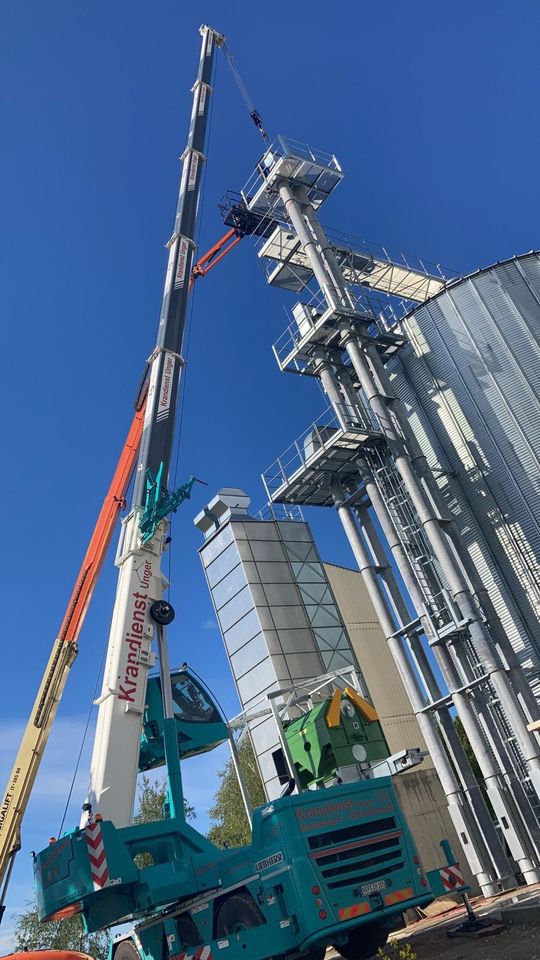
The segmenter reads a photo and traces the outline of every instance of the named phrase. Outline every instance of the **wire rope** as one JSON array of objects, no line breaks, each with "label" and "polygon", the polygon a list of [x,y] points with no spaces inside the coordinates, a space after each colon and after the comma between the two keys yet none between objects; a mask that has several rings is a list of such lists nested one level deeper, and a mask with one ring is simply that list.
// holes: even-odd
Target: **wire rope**
[{"label": "wire rope", "polygon": [[226,43],[224,41],[222,46],[225,53],[226,59],[232,75],[237,85],[241,95],[247,107],[250,116],[267,146],[269,145],[270,141],[263,124],[262,119],[241,77],[232,55]]},{"label": "wire rope", "polygon": [[102,654],[98,670],[93,694],[88,712],[77,758],[66,802],[57,836],[61,836],[71,799],[81,759],[85,744],[92,715],[94,703],[96,698],[102,672],[106,654],[109,634],[112,624],[112,614],[109,626],[109,630],[106,635],[106,641],[104,642]]}]

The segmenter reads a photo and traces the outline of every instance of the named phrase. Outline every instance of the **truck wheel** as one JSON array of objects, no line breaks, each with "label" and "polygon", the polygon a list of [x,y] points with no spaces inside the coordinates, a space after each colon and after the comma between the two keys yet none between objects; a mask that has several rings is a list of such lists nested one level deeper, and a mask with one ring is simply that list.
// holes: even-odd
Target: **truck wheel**
[{"label": "truck wheel", "polygon": [[334,947],[345,960],[368,960],[376,954],[378,949],[384,945],[387,941],[388,931],[377,923],[371,923],[367,924],[363,924],[351,931],[348,935],[348,941],[346,945],[341,945]]},{"label": "truck wheel", "polygon": [[307,955],[306,960],[324,960],[326,953],[326,946],[313,946]]},{"label": "truck wheel", "polygon": [[201,937],[192,919],[189,915],[185,914],[178,917],[176,923],[177,931],[182,947],[187,947],[198,946],[201,941]]},{"label": "truck wheel", "polygon": [[263,915],[251,896],[247,893],[243,892],[230,895],[219,907],[216,922],[216,938],[220,938],[231,934],[235,934],[260,925],[265,922]]},{"label": "truck wheel", "polygon": [[113,953],[113,960],[141,960],[139,952],[133,941],[129,939],[127,939],[120,942]]}]

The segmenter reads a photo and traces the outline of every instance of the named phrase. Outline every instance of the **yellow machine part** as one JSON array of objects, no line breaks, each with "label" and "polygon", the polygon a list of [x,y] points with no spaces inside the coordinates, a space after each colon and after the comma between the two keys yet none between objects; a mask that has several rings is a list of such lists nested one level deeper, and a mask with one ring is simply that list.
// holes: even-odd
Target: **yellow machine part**
[{"label": "yellow machine part", "polygon": [[329,729],[340,727],[341,717],[340,708],[342,695],[342,691],[340,689],[336,689],[333,694],[326,715],[326,723]]},{"label": "yellow machine part", "polygon": [[[357,707],[365,718],[367,721],[372,722],[379,719],[378,714],[374,706],[367,701],[362,697],[358,693],[354,688],[346,687],[345,690],[345,694]],[[330,713],[331,706],[328,712]],[[334,697],[332,700],[332,706]]]}]

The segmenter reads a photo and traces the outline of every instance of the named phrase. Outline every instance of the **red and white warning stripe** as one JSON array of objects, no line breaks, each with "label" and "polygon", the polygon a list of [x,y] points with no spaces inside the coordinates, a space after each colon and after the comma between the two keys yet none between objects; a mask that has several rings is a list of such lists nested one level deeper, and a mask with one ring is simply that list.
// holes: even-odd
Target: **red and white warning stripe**
[{"label": "red and white warning stripe", "polygon": [[171,960],[212,960],[211,948],[207,945],[198,948],[193,954],[183,953],[176,954],[169,959]]},{"label": "red and white warning stripe", "polygon": [[94,889],[101,889],[109,884],[109,874],[101,827],[101,823],[99,822],[89,822],[86,827],[86,841],[90,865],[90,871],[94,886]]},{"label": "red and white warning stripe", "polygon": [[455,863],[454,865],[444,868],[439,871],[445,890],[453,891],[457,888],[467,886],[461,872],[460,865]]}]

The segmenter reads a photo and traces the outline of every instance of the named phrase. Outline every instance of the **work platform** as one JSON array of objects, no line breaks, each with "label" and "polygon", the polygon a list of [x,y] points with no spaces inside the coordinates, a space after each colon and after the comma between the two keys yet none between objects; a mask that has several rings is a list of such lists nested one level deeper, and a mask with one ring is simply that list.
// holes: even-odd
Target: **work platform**
[{"label": "work platform", "polygon": [[351,326],[361,341],[373,342],[385,361],[393,355],[408,341],[390,303],[382,301],[378,302],[364,294],[352,299],[352,307],[348,308],[317,292],[309,302],[297,302],[290,312],[291,321],[272,348],[281,371],[306,373],[315,347],[340,348],[344,321]]},{"label": "work platform", "polygon": [[278,136],[258,163],[253,173],[241,191],[241,195],[249,211],[264,215],[271,214],[282,219],[286,211],[279,195],[279,181],[292,181],[297,186],[305,187],[307,199],[316,210],[343,178],[343,174],[335,156],[283,136]]},{"label": "work platform", "polygon": [[332,480],[353,481],[357,486],[360,478],[356,460],[366,444],[373,444],[382,439],[382,434],[377,430],[369,412],[365,410],[365,421],[361,416],[362,411],[355,411],[345,406],[337,412],[330,405],[271,466],[261,475],[270,503],[281,503],[320,506],[333,506],[334,502],[330,490]]}]

